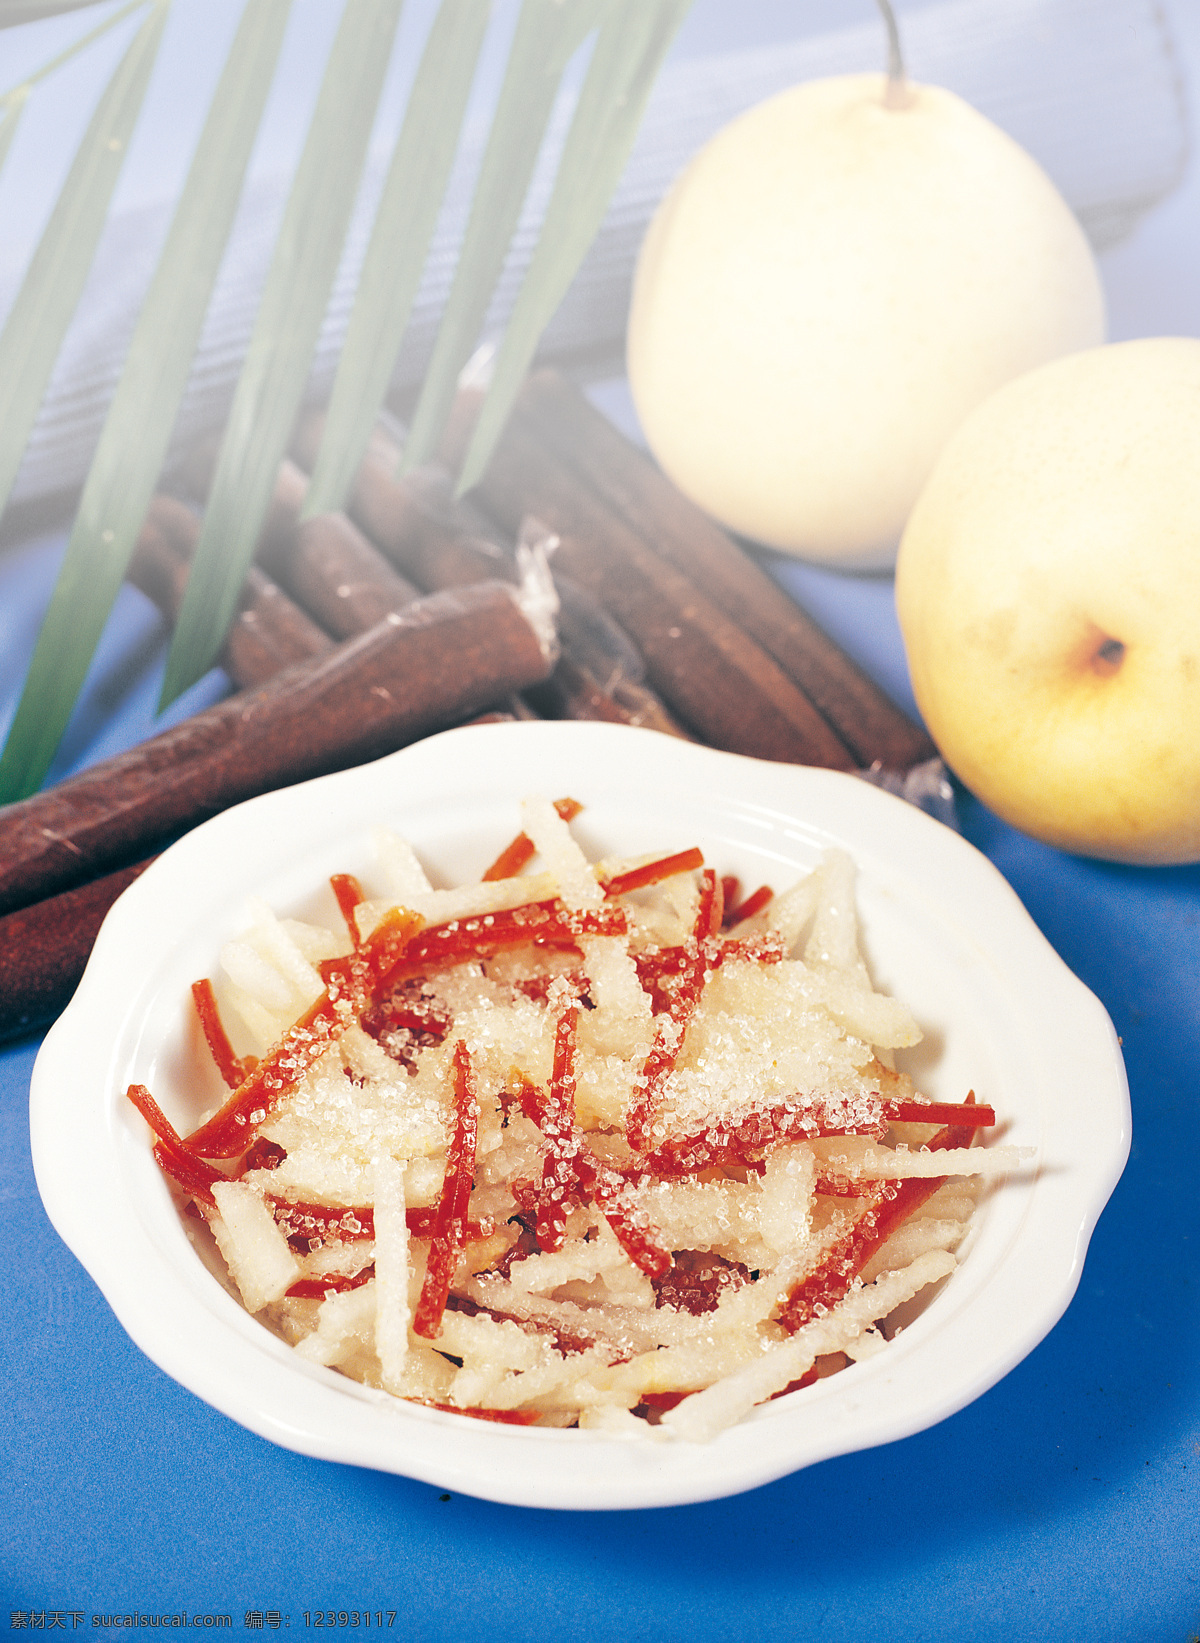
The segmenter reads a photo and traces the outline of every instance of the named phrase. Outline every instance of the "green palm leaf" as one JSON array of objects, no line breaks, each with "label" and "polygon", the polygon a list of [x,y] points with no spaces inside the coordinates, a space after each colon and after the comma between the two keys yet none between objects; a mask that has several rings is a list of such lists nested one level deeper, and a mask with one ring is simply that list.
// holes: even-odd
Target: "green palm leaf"
[{"label": "green palm leaf", "polygon": [[0,764],[0,794],[17,798],[37,790],[51,763],[126,570],[162,464],[237,203],[289,14],[290,0],[249,0],[228,56],[87,477],[65,557]]},{"label": "green palm leaf", "polygon": [[564,69],[613,0],[525,0],[519,17],[455,275],[405,449],[403,465],[406,470],[429,458],[447,421],[460,372],[473,350],[522,208]]},{"label": "green palm leaf", "polygon": [[97,0],[0,0],[0,27],[15,25],[78,9],[94,4]]},{"label": "green palm leaf", "polygon": [[620,0],[601,29],[565,146],[541,233],[494,363],[491,380],[460,475],[459,492],[472,487],[482,475],[545,328],[560,303],[599,226],[634,141],[658,68],[692,0]]},{"label": "green palm leaf", "polygon": [[4,413],[0,421],[0,509],[6,503],[58,352],[85,283],[156,56],[167,11],[165,0],[153,0],[152,11],[138,30],[100,99],[0,336],[0,381],[4,390]]},{"label": "green palm leaf", "polygon": [[[522,0],[446,306],[405,456],[410,466],[433,450],[448,417],[459,372],[475,346],[519,219],[565,71],[590,34],[597,35],[542,231],[500,352],[466,478],[480,470],[544,328],[588,247],[627,155],[657,66],[691,0]],[[244,178],[291,0],[249,0],[211,108],[93,458],[62,571],[0,766],[0,802],[33,789],[43,777],[92,656],[163,460]],[[165,704],[204,672],[223,641],[304,391],[356,196],[403,0],[347,0],[282,218],[218,460],[206,515],[162,690]],[[376,214],[307,505],[311,513],[342,503],[387,390],[449,183],[492,0],[443,0],[429,34]],[[0,422],[0,505],[6,499],[95,252],[172,0],[131,0],[0,100],[0,166],[4,163],[33,84],[140,8],[149,12],[104,90],[0,338],[0,380],[7,404]],[[77,0],[0,0],[0,27],[20,17],[73,9]]]},{"label": "green palm leaf", "polygon": [[265,516],[277,472],[297,414],[340,257],[403,0],[355,0],[343,13],[280,230],[219,456],[203,525],[168,661],[160,705],[166,705],[204,673],[220,649]]},{"label": "green palm leaf", "polygon": [[14,137],[31,88],[27,84],[15,89],[3,98],[0,115],[0,171],[2,171],[8,151]]},{"label": "green palm leaf", "polygon": [[471,84],[490,14],[490,0],[444,0],[432,26],[397,142],[364,263],[335,380],[322,441],[305,504],[305,515],[341,509],[368,442],[407,326],[455,155]]}]

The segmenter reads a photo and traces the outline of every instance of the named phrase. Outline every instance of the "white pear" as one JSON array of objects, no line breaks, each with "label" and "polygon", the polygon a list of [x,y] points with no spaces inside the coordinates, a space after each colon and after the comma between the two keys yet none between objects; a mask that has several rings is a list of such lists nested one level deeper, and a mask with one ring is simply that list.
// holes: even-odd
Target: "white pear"
[{"label": "white pear", "polygon": [[880,74],[809,82],[764,102],[722,129],[677,180],[650,226],[636,271],[628,338],[628,372],[636,406],[652,451],[679,487],[730,528],[787,552],[864,569],[890,566],[905,519],[943,443],[972,407],[1007,380],[1059,355],[1105,338],[1103,295],[1087,240],[1053,184],[1022,148],[963,101],[940,87],[914,86],[892,107]]},{"label": "white pear", "polygon": [[895,594],[917,701],[938,746],[965,784],[1012,825],[1069,851],[1125,862],[1178,863],[1200,860],[1200,339],[1160,338],[1110,345],[1054,362],[1004,387],[973,413],[946,447],[912,514],[899,551]]}]

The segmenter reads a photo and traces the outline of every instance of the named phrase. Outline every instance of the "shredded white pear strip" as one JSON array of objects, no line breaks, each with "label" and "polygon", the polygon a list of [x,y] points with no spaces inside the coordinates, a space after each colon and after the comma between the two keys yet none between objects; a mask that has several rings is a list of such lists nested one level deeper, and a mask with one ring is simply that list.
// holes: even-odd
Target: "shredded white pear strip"
[{"label": "shredded white pear strip", "polygon": [[414,898],[430,893],[432,886],[411,844],[404,837],[390,829],[379,827],[373,830],[373,842],[384,880],[392,898],[390,904],[411,905]]},{"label": "shredded white pear strip", "polygon": [[632,1289],[643,1305],[653,1306],[654,1298],[648,1279],[634,1267],[607,1227],[589,1243],[577,1241],[557,1252],[536,1254],[512,1266],[509,1282],[517,1295],[541,1294],[566,1283],[619,1275],[623,1290]]},{"label": "shredded white pear strip", "polygon": [[[544,872],[523,877],[515,877],[444,889],[434,889],[409,895],[404,904],[408,909],[420,915],[427,925],[438,925],[512,909],[553,898],[557,886],[552,874]],[[386,899],[362,902],[354,911],[360,939],[366,939],[396,902]]]},{"label": "shredded white pear strip", "polygon": [[331,1293],[322,1301],[318,1311],[316,1330],[297,1344],[296,1353],[308,1361],[319,1365],[333,1366],[368,1339],[373,1331],[376,1312],[375,1284],[373,1280],[355,1289]]},{"label": "shredded white pear strip", "polygon": [[221,949],[220,959],[223,970],[236,987],[240,988],[256,1003],[276,1013],[285,1009],[293,1002],[293,990],[277,969],[247,939],[228,941]]},{"label": "shredded white pear strip", "polygon": [[763,933],[776,935],[782,942],[785,952],[792,951],[812,919],[816,907],[819,887],[818,870],[799,879],[788,889],[768,902],[763,910],[739,926],[739,934]]},{"label": "shredded white pear strip", "polygon": [[[837,850],[725,937],[697,929],[705,878],[694,868],[621,895],[602,918],[609,875],[665,859],[667,852],[590,860],[550,800],[529,797],[518,818],[535,851],[530,872],[436,889],[411,843],[387,829],[375,832],[379,864],[351,921],[364,940],[397,904],[446,929],[423,966],[387,947],[350,954],[350,934],[279,917],[252,901],[244,930],[223,948],[219,1005],[243,1018],[233,1053],[277,1059],[235,1097],[247,1147],[207,1194],[176,1175],[176,1186],[198,1198],[243,1304],[304,1358],[402,1398],[625,1442],[705,1441],[810,1372],[831,1376],[888,1350],[900,1308],[949,1275],[971,1240],[976,1203],[1035,1156],[1031,1148],[985,1144],[931,1151],[919,1141],[937,1126],[885,1121],[888,1100],[925,1100],[891,1054],[919,1042],[921,1027],[903,1003],[875,990],[859,941],[853,860]],[[323,988],[320,963],[341,964],[361,1002],[297,1061],[289,1030]],[[927,1199],[883,1234],[876,1211],[880,1198],[905,1179],[930,1181]],[[826,1304],[791,1337],[785,1331],[789,1296],[823,1293]],[[488,935],[502,913],[558,900],[553,913],[523,912]]]},{"label": "shredded white pear strip", "polygon": [[324,984],[319,973],[284,924],[260,897],[250,899],[248,910],[253,923],[246,937],[284,978],[302,1007],[310,1004],[324,992]]},{"label": "shredded white pear strip", "polygon": [[375,1340],[384,1386],[390,1390],[400,1383],[406,1367],[410,1318],[409,1298],[408,1235],[405,1212],[404,1165],[394,1158],[381,1157],[374,1164],[374,1246],[376,1299]]},{"label": "shredded white pear strip", "polygon": [[927,1254],[902,1271],[888,1274],[869,1286],[854,1290],[826,1315],[814,1319],[783,1344],[777,1346],[733,1374],[686,1399],[663,1416],[662,1425],[677,1437],[696,1442],[709,1441],[721,1430],[744,1417],[755,1405],[768,1399],[808,1372],[818,1357],[847,1349],[866,1328],[954,1270],[956,1263],[951,1253],[939,1251]]},{"label": "shredded white pear strip", "polygon": [[241,1294],[248,1311],[255,1312],[281,1296],[300,1275],[299,1265],[261,1194],[241,1181],[215,1182],[211,1190],[219,1212],[210,1222],[215,1239]]},{"label": "shredded white pear strip", "polygon": [[572,836],[567,823],[559,816],[552,803],[543,798],[535,797],[524,800],[521,807],[522,826],[557,882],[559,896],[569,908],[578,909],[600,906],[604,900],[604,893],[595,876],[592,866]]},{"label": "shredded white pear strip", "polygon": [[857,979],[865,988],[870,989],[870,979],[858,948],[854,893],[856,870],[852,859],[843,851],[831,850],[826,852],[817,871],[818,893],[812,928],[804,952],[805,962],[811,966],[821,965]]},{"label": "shredded white pear strip", "polygon": [[976,1147],[913,1151],[867,1146],[849,1152],[836,1145],[820,1152],[823,1163],[849,1180],[933,1178],[947,1176],[980,1176],[993,1177],[1009,1173],[1036,1156],[1035,1149],[1005,1145],[983,1148]]}]

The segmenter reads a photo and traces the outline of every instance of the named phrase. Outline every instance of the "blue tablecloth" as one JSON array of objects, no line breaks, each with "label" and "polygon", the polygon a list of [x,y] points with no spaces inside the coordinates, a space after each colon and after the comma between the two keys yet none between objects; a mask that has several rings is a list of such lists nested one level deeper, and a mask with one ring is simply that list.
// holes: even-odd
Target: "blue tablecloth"
[{"label": "blue tablecloth", "polygon": [[[0,1484],[0,1628],[61,1624],[84,1634],[150,1615],[229,1616],[232,1630],[312,1630],[355,1612],[401,1637],[438,1641],[552,1633],[598,1643],[657,1639],[1006,1639],[1026,1635],[1118,1643],[1189,1638],[1200,1630],[1200,1324],[1189,1262],[1200,1243],[1196,1164],[1196,1074],[1200,1055],[1200,868],[1145,871],[1068,858],[1021,837],[963,795],[963,830],[1005,873],[1060,954],[1105,1003],[1125,1043],[1135,1119],[1132,1159],[1096,1232],[1077,1299],[1052,1335],[1000,1385],[950,1421],[896,1445],[828,1462],[736,1499],[648,1513],[560,1514],[497,1507],[398,1478],[302,1458],[247,1433],[166,1378],[130,1343],[95,1287],[47,1223],[32,1176],[26,1125],[34,1042],[0,1054],[0,1211],[5,1303],[0,1339],[4,1468]],[[131,592],[61,766],[62,770],[148,732],[161,650],[155,619]],[[887,584],[785,567],[781,577],[848,633],[875,672],[903,695],[902,663]],[[55,554],[47,543],[0,562],[0,606],[10,627],[3,655],[12,692],[27,618]],[[223,687],[210,675],[189,705]]]}]

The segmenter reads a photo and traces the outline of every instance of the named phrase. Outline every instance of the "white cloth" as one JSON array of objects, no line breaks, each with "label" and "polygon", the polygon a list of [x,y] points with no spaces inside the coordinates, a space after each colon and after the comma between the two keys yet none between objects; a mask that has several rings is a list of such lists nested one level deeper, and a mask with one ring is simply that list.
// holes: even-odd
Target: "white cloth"
[{"label": "white cloth", "polygon": [[[945,84],[965,97],[1028,148],[1054,179],[1098,248],[1116,242],[1181,179],[1187,156],[1187,125],[1177,53],[1155,0],[947,0],[904,16],[905,54],[912,79]],[[543,341],[542,358],[592,360],[600,373],[619,362],[634,260],[651,213],[673,178],[699,146],[734,115],[776,91],[808,77],[882,67],[882,30],[874,24],[756,49],[667,63],[655,89],[638,141],[595,243]],[[26,453],[13,498],[22,502],[78,484],[84,475],[168,218],[169,202],[118,215],[108,226]],[[250,330],[287,182],[283,177],[250,183],[209,313],[175,435],[175,451],[223,420]],[[468,132],[395,373],[397,389],[419,380],[447,293],[483,134],[478,121]],[[487,325],[497,331],[511,307],[529,257],[570,113],[567,103],[559,108]],[[329,389],[369,228],[370,187],[353,227],[314,361],[312,394]],[[372,161],[381,184],[386,154]],[[11,301],[12,290],[0,294],[0,313]]]}]

